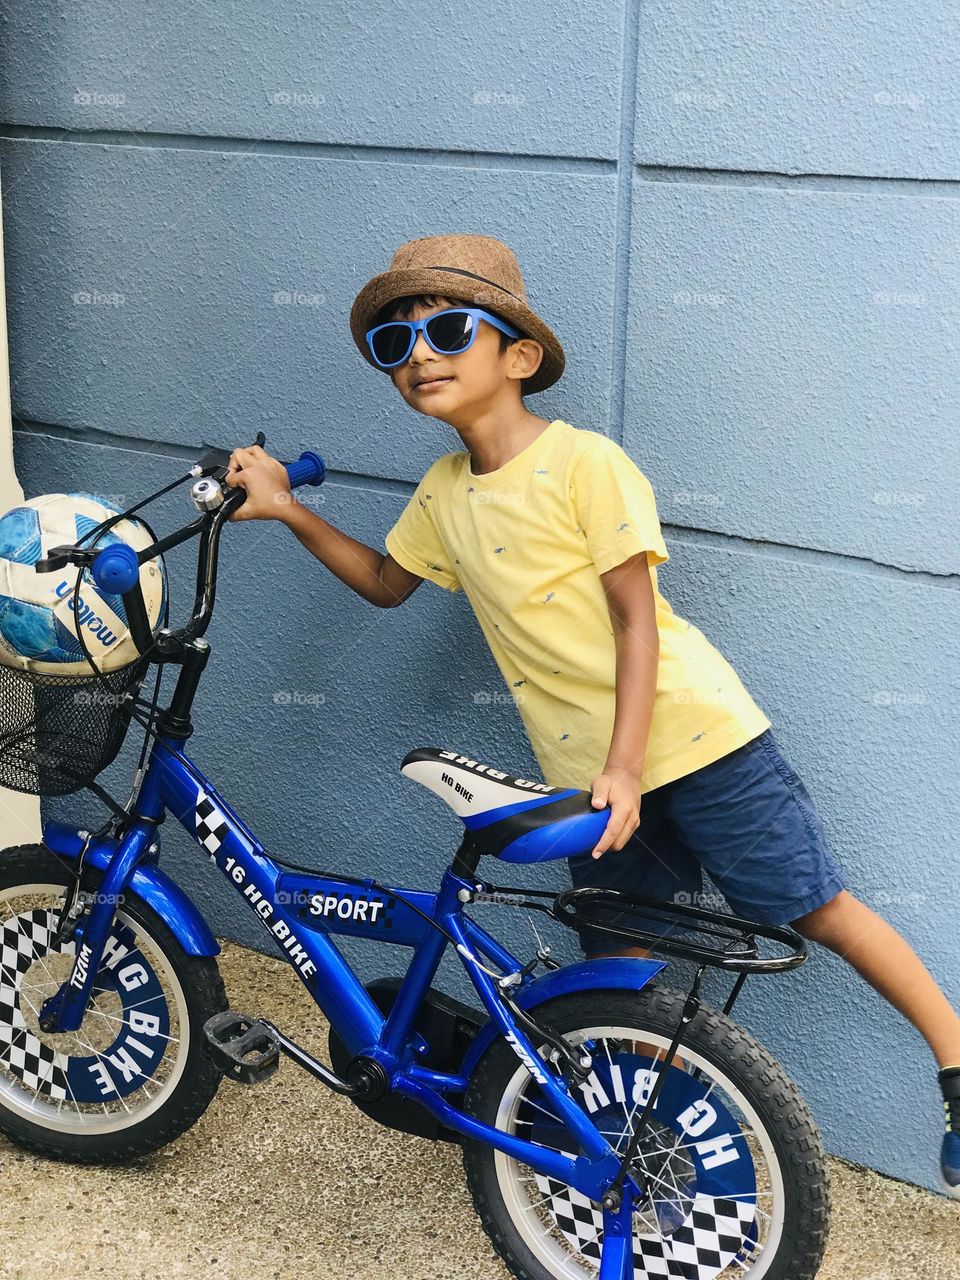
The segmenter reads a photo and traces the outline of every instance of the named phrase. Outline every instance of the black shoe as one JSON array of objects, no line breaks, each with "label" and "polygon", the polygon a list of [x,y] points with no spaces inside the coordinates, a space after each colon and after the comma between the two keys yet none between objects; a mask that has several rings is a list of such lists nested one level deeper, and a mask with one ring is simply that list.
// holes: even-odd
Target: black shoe
[{"label": "black shoe", "polygon": [[943,1095],[946,1125],[946,1131],[942,1142],[940,1163],[941,1175],[941,1184],[946,1194],[955,1199],[960,1199],[960,1066],[941,1069],[937,1075]]}]

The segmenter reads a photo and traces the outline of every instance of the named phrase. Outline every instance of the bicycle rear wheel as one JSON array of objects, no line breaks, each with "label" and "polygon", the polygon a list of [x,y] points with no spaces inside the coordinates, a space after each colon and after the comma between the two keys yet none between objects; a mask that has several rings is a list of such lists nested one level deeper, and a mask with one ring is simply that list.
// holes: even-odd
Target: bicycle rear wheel
[{"label": "bicycle rear wheel", "polygon": [[[39,1028],[38,1010],[70,974],[76,943],[53,944],[65,888],[71,883],[73,869],[41,844],[0,851],[0,1131],[25,1148],[65,1161],[106,1164],[124,1161],[169,1143],[192,1125],[211,1102],[223,1076],[205,1051],[202,1029],[205,1020],[228,1005],[215,958],[188,955],[158,915],[129,889],[119,907],[83,1021],[76,1031],[51,1034]],[[80,886],[84,892],[96,893],[101,873],[88,869]]]},{"label": "bicycle rear wheel", "polygon": [[[812,1280],[820,1267],[826,1243],[830,1198],[823,1148],[815,1124],[800,1094],[776,1061],[748,1033],[721,1014],[703,1007],[685,1030],[677,1051],[681,1063],[670,1067],[644,1132],[634,1169],[649,1194],[634,1206],[633,1276],[727,1280],[748,1275],[754,1280]],[[594,1280],[599,1271],[603,1244],[603,1213],[598,1203],[481,1142],[464,1142],[464,1164],[475,1207],[497,1251],[519,1280]],[[680,1019],[684,994],[659,986],[654,991],[591,991],[558,997],[537,1009],[538,1019],[574,1044],[587,1043],[594,1058],[594,1072],[579,1089],[579,1101],[616,1150],[625,1150]],[[465,1110],[503,1130],[572,1155],[570,1134],[510,1047],[499,1037],[479,1062],[465,1099]]]}]

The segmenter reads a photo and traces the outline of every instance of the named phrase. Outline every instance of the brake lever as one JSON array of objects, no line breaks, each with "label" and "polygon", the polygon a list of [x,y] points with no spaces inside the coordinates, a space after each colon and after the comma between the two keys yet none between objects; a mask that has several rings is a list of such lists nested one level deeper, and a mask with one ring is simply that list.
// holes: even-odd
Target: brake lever
[{"label": "brake lever", "polygon": [[42,573],[64,569],[69,563],[74,563],[82,567],[90,565],[95,557],[98,548],[81,548],[66,544],[49,549],[46,557],[34,562],[35,572]]},{"label": "brake lever", "polygon": [[[197,475],[212,475],[221,468],[224,473],[230,462],[231,452],[215,446],[209,446],[206,442],[202,442],[206,451],[196,464],[199,469]],[[253,447],[264,447],[266,438],[265,433],[261,430],[257,434]]]}]

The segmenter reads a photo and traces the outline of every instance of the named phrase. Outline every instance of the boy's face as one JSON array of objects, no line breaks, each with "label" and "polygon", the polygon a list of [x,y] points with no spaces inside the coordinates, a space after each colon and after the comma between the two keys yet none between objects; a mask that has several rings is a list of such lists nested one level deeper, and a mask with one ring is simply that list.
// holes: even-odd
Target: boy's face
[{"label": "boy's face", "polygon": [[[392,381],[408,404],[419,412],[438,418],[454,426],[467,424],[480,413],[521,403],[521,380],[531,376],[540,364],[543,353],[542,345],[528,338],[516,340],[501,355],[499,343],[500,331],[488,323],[480,322],[472,345],[463,353],[441,355],[430,347],[421,331],[407,361],[389,371]],[[391,319],[418,320],[450,308],[472,304],[452,299],[437,299],[437,305],[430,307],[418,304],[408,317],[393,313]]]}]

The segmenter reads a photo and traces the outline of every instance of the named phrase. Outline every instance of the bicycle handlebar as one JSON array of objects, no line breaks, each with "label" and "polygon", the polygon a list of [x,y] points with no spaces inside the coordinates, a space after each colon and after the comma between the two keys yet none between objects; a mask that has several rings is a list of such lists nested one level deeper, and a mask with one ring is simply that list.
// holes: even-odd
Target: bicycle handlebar
[{"label": "bicycle handlebar", "polygon": [[291,488],[292,489],[308,484],[315,486],[321,484],[325,478],[326,470],[322,457],[313,451],[304,451],[296,462],[285,464]]},{"label": "bicycle handlebar", "polygon": [[[140,584],[139,570],[142,563],[197,532],[202,533],[197,573],[197,592],[191,620],[177,632],[164,632],[164,643],[155,645],[170,661],[185,639],[192,639],[203,634],[211,618],[215,598],[217,553],[220,531],[227,518],[247,499],[246,490],[239,486],[228,489],[222,481],[227,469],[222,466],[212,469],[223,498],[213,509],[207,508],[199,521],[139,552],[125,542],[117,542],[93,554],[89,548],[59,547],[34,566],[38,572],[50,571],[69,561],[89,566],[96,585],[108,594],[119,594],[123,599],[132,638],[141,656],[154,647],[155,641]],[[296,461],[284,464],[292,490],[305,485],[317,486],[325,480],[326,469],[322,456],[312,451],[304,451]]]}]

